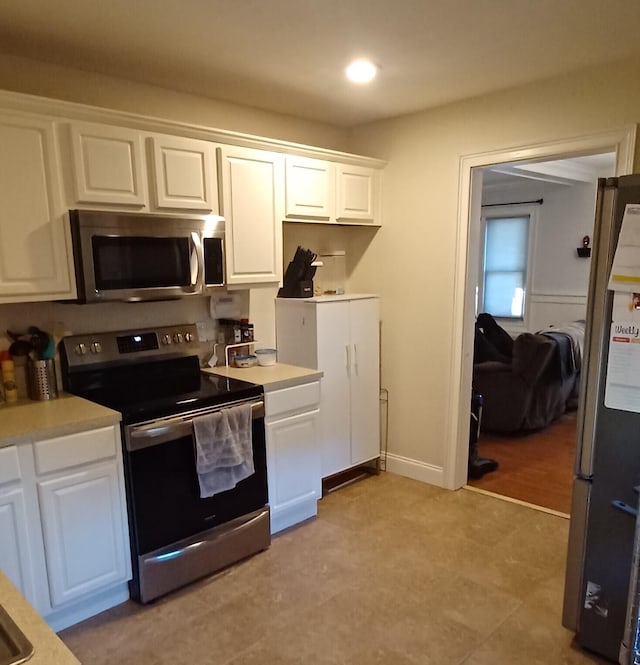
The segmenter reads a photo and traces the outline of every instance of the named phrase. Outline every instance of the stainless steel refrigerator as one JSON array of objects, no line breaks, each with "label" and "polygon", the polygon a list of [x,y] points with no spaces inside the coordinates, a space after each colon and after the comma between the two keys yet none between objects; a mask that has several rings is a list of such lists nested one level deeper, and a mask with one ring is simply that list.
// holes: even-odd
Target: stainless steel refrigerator
[{"label": "stainless steel refrigerator", "polygon": [[576,455],[563,614],[563,624],[574,631],[580,645],[615,662],[619,661],[626,620],[638,499],[636,488],[640,485],[640,414],[630,405],[611,407],[612,400],[606,396],[607,373],[621,370],[608,363],[615,353],[609,349],[613,340],[612,323],[619,316],[640,321],[640,310],[634,310],[632,293],[613,292],[607,288],[626,204],[640,204],[640,174],[599,180],[581,379]]}]

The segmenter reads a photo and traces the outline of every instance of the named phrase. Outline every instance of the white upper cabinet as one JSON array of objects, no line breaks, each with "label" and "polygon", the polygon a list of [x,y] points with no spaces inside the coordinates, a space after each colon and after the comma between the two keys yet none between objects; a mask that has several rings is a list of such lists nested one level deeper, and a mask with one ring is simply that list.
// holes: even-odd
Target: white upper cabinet
[{"label": "white upper cabinet", "polygon": [[315,159],[292,156],[287,156],[285,160],[286,176],[285,180],[286,194],[286,218],[325,221],[329,221],[334,217],[335,199],[335,190],[333,185],[335,177],[335,165],[330,162]]},{"label": "white upper cabinet", "polygon": [[202,140],[165,135],[154,135],[149,138],[152,157],[155,207],[159,209],[185,209],[218,213],[218,200],[215,151],[213,143]]},{"label": "white upper cabinet", "polygon": [[22,114],[0,113],[0,302],[4,303],[73,298],[76,294],[71,278],[70,239],[62,203],[58,156],[54,134],[54,122],[48,119]]},{"label": "white upper cabinet", "polygon": [[378,203],[380,181],[379,170],[367,167],[294,156],[286,156],[286,220],[368,225],[373,226],[380,225]]},{"label": "white upper cabinet", "polygon": [[284,203],[282,195],[284,188],[284,158],[281,154],[250,148],[225,145],[218,148],[219,166],[221,181],[221,212],[226,222],[226,252],[227,284],[231,286],[249,284],[282,283],[282,224]]},{"label": "white upper cabinet", "polygon": [[147,201],[147,191],[144,174],[142,134],[138,131],[115,126],[85,123],[75,123],[70,126],[73,161],[75,198],[78,203],[103,204],[114,204],[144,207]]},{"label": "white upper cabinet", "polygon": [[377,198],[379,194],[379,188],[378,184],[379,174],[378,170],[366,167],[341,164],[337,164],[336,193],[336,216],[338,221],[367,223],[373,223],[378,213]]}]

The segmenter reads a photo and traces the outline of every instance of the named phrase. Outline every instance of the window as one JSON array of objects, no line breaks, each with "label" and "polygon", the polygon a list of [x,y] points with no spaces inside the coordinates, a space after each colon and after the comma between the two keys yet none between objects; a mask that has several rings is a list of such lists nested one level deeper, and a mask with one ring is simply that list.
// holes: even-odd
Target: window
[{"label": "window", "polygon": [[530,206],[484,208],[482,217],[484,250],[480,283],[480,311],[487,312],[498,318],[524,321],[526,302],[529,251],[533,212]]}]

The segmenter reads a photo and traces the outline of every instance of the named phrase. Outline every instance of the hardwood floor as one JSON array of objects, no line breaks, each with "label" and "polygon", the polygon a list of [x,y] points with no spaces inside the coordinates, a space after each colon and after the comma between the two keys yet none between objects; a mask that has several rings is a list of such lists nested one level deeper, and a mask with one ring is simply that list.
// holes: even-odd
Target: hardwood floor
[{"label": "hardwood floor", "polygon": [[469,480],[468,485],[481,489],[567,514],[570,512],[576,432],[576,412],[572,411],[564,415],[548,427],[541,431],[519,436],[490,434],[481,432],[479,443],[479,456],[497,460],[500,468],[477,480]]}]

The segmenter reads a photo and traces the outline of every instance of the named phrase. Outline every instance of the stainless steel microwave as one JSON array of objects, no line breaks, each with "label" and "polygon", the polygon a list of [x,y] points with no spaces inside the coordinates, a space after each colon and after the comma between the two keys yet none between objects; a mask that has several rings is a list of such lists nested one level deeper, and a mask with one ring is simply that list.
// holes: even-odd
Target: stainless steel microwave
[{"label": "stainless steel microwave", "polygon": [[224,219],[211,215],[195,218],[186,218],[147,214],[131,214],[118,212],[71,210],[69,214],[79,303],[91,303],[114,301],[134,302],[152,300],[165,300],[205,294],[224,287]]}]

